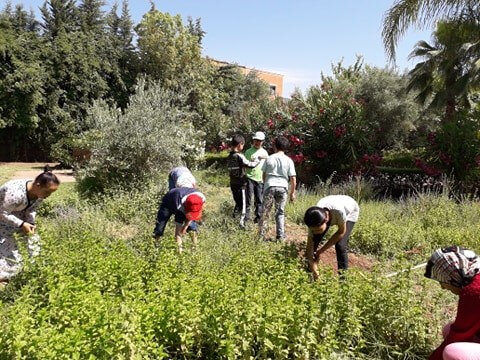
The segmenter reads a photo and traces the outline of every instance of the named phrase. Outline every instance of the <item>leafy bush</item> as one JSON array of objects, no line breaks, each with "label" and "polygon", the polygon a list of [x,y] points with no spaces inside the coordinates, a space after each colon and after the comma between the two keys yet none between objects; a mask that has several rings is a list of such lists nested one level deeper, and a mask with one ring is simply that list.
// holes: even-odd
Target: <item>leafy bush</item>
[{"label": "leafy bush", "polygon": [[159,83],[152,83],[148,84],[143,81],[138,86],[136,94],[131,97],[129,106],[123,113],[118,109],[110,107],[104,102],[96,102],[90,110],[90,117],[97,135],[91,149],[92,154],[90,160],[79,170],[79,188],[84,192],[104,191],[109,188],[121,185],[132,185],[141,183],[152,177],[162,170],[166,172],[172,167],[182,163],[193,164],[197,158],[202,157],[204,145],[201,132],[195,131],[190,121],[192,114],[182,105],[185,98],[179,93],[174,93],[163,89]]},{"label": "leafy bush", "polygon": [[417,136],[414,131],[417,125],[417,119],[420,108],[405,91],[405,78],[391,70],[363,66],[360,58],[354,65],[346,67],[340,63],[333,67],[333,76],[322,76],[322,83],[309,89],[305,96],[299,92],[293,94],[291,101],[279,108],[264,124],[270,138],[280,135],[286,135],[291,141],[290,157],[300,166],[300,178],[303,173],[310,175],[310,181],[306,175],[303,179],[304,182],[312,182],[311,174],[319,175],[321,179],[326,179],[335,171],[343,175],[372,173],[382,162],[382,151],[393,147],[400,148],[407,146]]},{"label": "leafy bush", "polygon": [[453,176],[457,179],[475,185],[480,175],[480,123],[478,119],[480,112],[477,111],[472,113],[464,112],[457,113],[453,119],[443,122],[437,132],[432,132],[428,134],[427,139],[428,144],[427,151],[424,158],[427,162],[418,161],[417,165],[428,174],[429,172],[434,175],[445,173]]}]

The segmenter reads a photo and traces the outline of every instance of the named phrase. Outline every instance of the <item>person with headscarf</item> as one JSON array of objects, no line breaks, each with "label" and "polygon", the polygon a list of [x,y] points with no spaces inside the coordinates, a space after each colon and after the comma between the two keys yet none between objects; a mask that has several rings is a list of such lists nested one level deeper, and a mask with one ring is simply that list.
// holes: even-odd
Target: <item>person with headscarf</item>
[{"label": "person with headscarf", "polygon": [[443,330],[444,342],[430,355],[429,360],[480,360],[480,258],[472,251],[456,246],[435,250],[427,264],[425,276],[439,282],[442,288],[446,289],[459,296],[457,314],[454,322],[445,326]]}]

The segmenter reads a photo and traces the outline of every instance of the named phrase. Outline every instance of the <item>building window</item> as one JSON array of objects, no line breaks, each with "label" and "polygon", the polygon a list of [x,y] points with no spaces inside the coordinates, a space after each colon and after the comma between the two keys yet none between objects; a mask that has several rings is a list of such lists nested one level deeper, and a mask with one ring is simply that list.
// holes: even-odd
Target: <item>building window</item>
[{"label": "building window", "polygon": [[270,85],[270,95],[272,96],[276,96],[276,86],[274,85]]}]

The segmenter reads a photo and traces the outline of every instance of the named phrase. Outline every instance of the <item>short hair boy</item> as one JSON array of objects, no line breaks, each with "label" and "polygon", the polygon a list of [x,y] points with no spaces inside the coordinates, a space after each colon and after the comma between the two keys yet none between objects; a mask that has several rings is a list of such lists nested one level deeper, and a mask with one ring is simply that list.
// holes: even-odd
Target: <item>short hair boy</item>
[{"label": "short hair boy", "polygon": [[[306,212],[304,216],[304,222],[308,228],[308,234],[306,254],[310,269],[313,275],[315,281],[318,277],[318,268],[319,256],[329,248],[334,245],[336,250],[337,262],[339,271],[348,269],[348,245],[349,237],[354,226],[358,219],[360,210],[356,201],[351,197],[344,195],[331,195],[320,199],[316,206],[310,207]],[[321,242],[331,225],[337,225],[337,230],[325,244],[320,247]]]},{"label": "short hair boy", "polygon": [[[246,221],[249,221],[251,209],[255,205],[255,212],[254,223],[258,223],[262,212],[263,200],[263,174],[261,168],[263,165],[264,160],[261,160],[259,164],[255,168],[246,170],[247,179],[246,196]],[[253,135],[252,139],[253,145],[245,152],[245,156],[249,161],[253,161],[261,157],[268,158],[268,153],[262,146],[265,140],[265,134],[259,130]],[[253,202],[251,201],[253,196]]]},{"label": "short hair boy", "polygon": [[263,208],[262,214],[259,223],[259,232],[262,239],[265,235],[265,224],[268,220],[269,214],[274,202],[276,211],[275,217],[276,219],[276,239],[282,241],[285,239],[285,217],[284,213],[287,200],[289,184],[290,184],[290,199],[293,203],[295,199],[296,177],[295,167],[291,158],[283,152],[289,148],[289,142],[287,138],[280,136],[275,139],[273,145],[275,153],[268,158],[262,166],[264,185]]},{"label": "short hair boy", "polygon": [[230,177],[230,186],[235,204],[233,215],[236,216],[240,215],[240,226],[245,227],[246,207],[246,190],[247,182],[246,169],[256,167],[264,157],[259,157],[254,161],[250,161],[241,153],[244,147],[245,141],[244,136],[237,134],[232,137],[231,143],[230,141],[231,150],[227,159],[227,165]]},{"label": "short hair boy", "polygon": [[178,187],[184,187],[195,188],[197,187],[195,178],[191,172],[188,168],[183,166],[179,166],[172,169],[169,174],[168,179],[169,190]]}]

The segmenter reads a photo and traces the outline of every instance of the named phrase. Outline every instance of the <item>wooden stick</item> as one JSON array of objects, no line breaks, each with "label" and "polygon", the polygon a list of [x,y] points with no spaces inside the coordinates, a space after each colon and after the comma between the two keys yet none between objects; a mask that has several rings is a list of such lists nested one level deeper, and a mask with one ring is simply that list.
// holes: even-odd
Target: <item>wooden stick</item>
[{"label": "wooden stick", "polygon": [[400,273],[406,272],[407,271],[426,267],[427,263],[421,263],[423,264],[419,264],[411,268],[405,269],[398,272],[396,272],[385,275],[386,278],[389,278],[398,275]]}]

